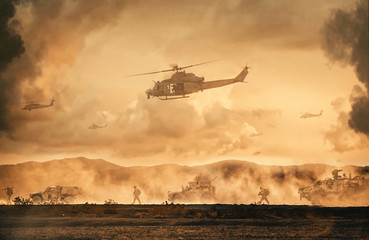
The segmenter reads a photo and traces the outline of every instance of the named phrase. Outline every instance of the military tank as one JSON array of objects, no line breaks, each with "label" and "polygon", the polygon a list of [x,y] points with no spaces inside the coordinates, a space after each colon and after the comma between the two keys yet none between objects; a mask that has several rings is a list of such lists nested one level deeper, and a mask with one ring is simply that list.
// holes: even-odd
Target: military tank
[{"label": "military tank", "polygon": [[168,201],[174,203],[187,203],[200,202],[204,203],[214,201],[215,199],[215,192],[216,188],[211,183],[216,177],[210,181],[198,180],[188,182],[188,185],[185,187],[182,186],[182,191],[172,192],[168,192]]},{"label": "military tank", "polygon": [[[314,205],[328,205],[334,201],[338,201],[338,203],[344,203],[353,204],[358,203],[359,198],[360,194],[369,193],[369,179],[367,179],[362,176],[356,176],[352,178],[350,173],[348,178],[344,172],[342,177],[338,174],[343,170],[334,169],[332,172],[332,178],[328,178],[324,180],[317,181],[312,185],[300,188],[299,188],[298,192],[300,196],[300,201],[305,198],[309,201]],[[363,198],[367,199],[364,195]]]}]

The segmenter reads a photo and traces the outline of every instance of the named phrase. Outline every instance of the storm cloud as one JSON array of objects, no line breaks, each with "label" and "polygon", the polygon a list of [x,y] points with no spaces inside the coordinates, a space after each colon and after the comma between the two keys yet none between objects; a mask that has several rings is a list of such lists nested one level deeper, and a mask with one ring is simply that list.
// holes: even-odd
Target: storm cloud
[{"label": "storm cloud", "polygon": [[357,132],[364,133],[369,138],[369,101],[368,92],[369,88],[368,71],[369,62],[368,61],[368,47],[369,43],[368,38],[368,1],[362,0],[357,2],[356,8],[352,10],[337,9],[333,11],[330,19],[326,21],[322,30],[323,38],[322,47],[327,57],[332,61],[350,65],[354,67],[357,78],[363,85],[365,90],[361,90],[361,87],[357,85],[354,89],[351,97],[352,107],[348,121],[348,125]]},{"label": "storm cloud", "polygon": [[0,136],[3,131],[11,130],[8,122],[9,120],[9,112],[8,105],[12,96],[12,92],[18,83],[17,79],[7,77],[3,76],[3,72],[8,66],[14,58],[20,57],[25,50],[21,36],[17,34],[14,28],[17,24],[17,22],[11,20],[14,16],[16,11],[15,6],[16,1],[10,0],[5,0],[0,2]]},{"label": "storm cloud", "polygon": [[[48,121],[54,118],[49,114],[43,114],[32,117],[19,110],[22,104],[32,101],[36,103],[43,103],[54,97],[58,100],[68,91],[66,86],[58,78],[58,74],[63,74],[60,70],[73,64],[78,53],[83,49],[85,38],[92,31],[103,27],[114,22],[114,20],[121,12],[125,3],[124,1],[72,1],[53,0],[49,1],[1,1],[1,54],[0,65],[1,77],[0,132],[8,132],[16,139],[16,132],[26,124],[35,121]],[[52,68],[54,73],[46,72],[47,68]]]}]

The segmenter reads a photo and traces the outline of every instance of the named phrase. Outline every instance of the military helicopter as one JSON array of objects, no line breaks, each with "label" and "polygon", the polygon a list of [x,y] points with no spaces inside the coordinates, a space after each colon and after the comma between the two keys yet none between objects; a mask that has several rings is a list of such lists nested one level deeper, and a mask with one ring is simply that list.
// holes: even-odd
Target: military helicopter
[{"label": "military helicopter", "polygon": [[94,123],[87,128],[89,129],[93,129],[104,128],[108,126],[108,124],[102,125],[98,125]]},{"label": "military helicopter", "polygon": [[261,132],[257,132],[259,133],[252,133],[248,136],[251,137],[257,137],[263,135],[263,133]]},{"label": "military helicopter", "polygon": [[47,108],[53,106],[55,100],[53,98],[50,103],[51,104],[46,105],[48,104],[42,104],[30,102],[32,103],[28,104],[23,108],[22,109],[22,110],[26,110],[30,111],[34,109]]},{"label": "military helicopter", "polygon": [[218,80],[208,81],[204,81],[204,77],[199,77],[192,73],[187,73],[183,70],[185,69],[209,63],[214,61],[210,61],[197,64],[180,67],[177,64],[171,65],[171,69],[145,73],[126,76],[128,77],[146,75],[173,71],[174,73],[171,78],[161,81],[154,81],[155,84],[153,88],[146,90],[147,99],[150,99],[152,97],[158,97],[162,100],[169,100],[183,98],[187,98],[190,97],[186,95],[207,89],[221,87],[227,85],[239,82],[243,82],[245,78],[248,73],[248,67],[246,66],[235,78]]},{"label": "military helicopter", "polygon": [[315,114],[306,112],[306,113],[300,116],[300,118],[304,118],[306,121],[307,118],[318,117],[322,115],[323,111],[321,110],[319,114]]}]

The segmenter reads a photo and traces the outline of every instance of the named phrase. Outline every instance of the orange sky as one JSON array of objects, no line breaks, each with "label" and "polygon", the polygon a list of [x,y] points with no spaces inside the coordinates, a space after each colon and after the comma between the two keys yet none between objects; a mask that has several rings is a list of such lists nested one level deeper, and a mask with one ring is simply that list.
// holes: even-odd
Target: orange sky
[{"label": "orange sky", "polygon": [[[0,135],[0,163],[4,164],[80,156],[105,159],[125,166],[170,163],[194,165],[229,159],[246,160],[264,164],[283,165],[313,163],[368,165],[369,147],[367,135],[354,132],[347,124],[353,85],[360,85],[352,66],[330,63],[321,47],[322,28],[334,9],[340,8],[348,11],[356,6],[355,1],[338,0],[316,1],[153,1],[110,1],[102,6],[101,1],[22,3],[18,6],[15,17],[19,22],[17,29],[23,40],[26,52],[11,63],[5,74],[20,79],[17,94],[21,102],[32,101],[46,103],[54,97],[57,104],[52,108],[21,112],[22,105],[13,104],[10,110],[12,133]],[[170,77],[170,73],[129,78],[125,75],[166,69],[173,63],[184,66],[214,59],[224,60],[186,70],[209,80],[235,77],[247,63],[251,68],[244,84],[237,84],[193,94],[190,98],[170,101],[146,99],[145,90],[153,86],[152,82]],[[323,110],[323,116],[304,120],[299,117],[306,112],[317,113]],[[93,123],[108,124],[107,128],[91,130],[87,127]],[[257,132],[263,134],[252,138]]]}]

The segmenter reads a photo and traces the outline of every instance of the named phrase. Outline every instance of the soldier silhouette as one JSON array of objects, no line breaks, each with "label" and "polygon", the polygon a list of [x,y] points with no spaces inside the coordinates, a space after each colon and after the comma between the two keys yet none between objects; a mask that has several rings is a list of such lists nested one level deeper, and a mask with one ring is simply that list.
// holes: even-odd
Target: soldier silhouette
[{"label": "soldier silhouette", "polygon": [[260,191],[259,191],[258,195],[262,197],[261,198],[258,202],[259,206],[261,204],[264,199],[267,203],[268,205],[269,203],[269,202],[267,198],[267,197],[270,193],[270,191],[268,189],[260,187]]},{"label": "soldier silhouette", "polygon": [[11,203],[10,199],[12,194],[13,194],[13,187],[11,187],[7,186],[6,188],[2,189],[6,194],[8,198],[7,199],[7,204],[11,204]]},{"label": "soldier silhouette", "polygon": [[138,204],[141,204],[141,202],[139,198],[139,197],[141,193],[141,191],[135,186],[134,185],[134,189],[133,193],[134,199],[132,204],[134,204],[136,200],[140,203]]},{"label": "soldier silhouette", "polygon": [[333,179],[336,180],[342,178],[339,174],[339,172],[343,171],[341,170],[343,169],[337,170],[339,169],[334,169],[332,172]]}]

